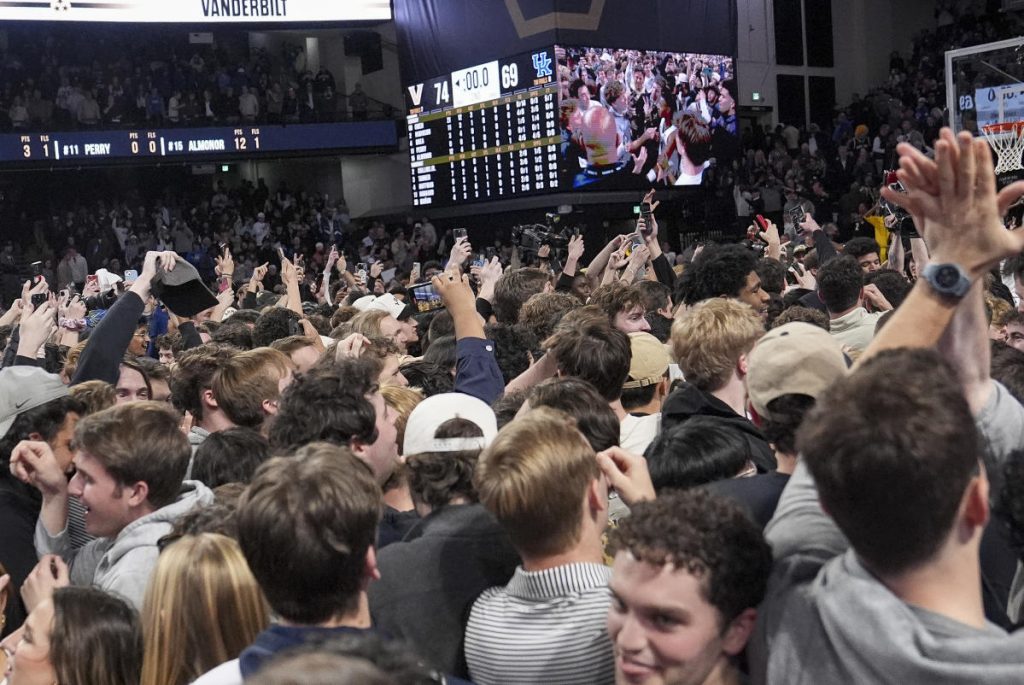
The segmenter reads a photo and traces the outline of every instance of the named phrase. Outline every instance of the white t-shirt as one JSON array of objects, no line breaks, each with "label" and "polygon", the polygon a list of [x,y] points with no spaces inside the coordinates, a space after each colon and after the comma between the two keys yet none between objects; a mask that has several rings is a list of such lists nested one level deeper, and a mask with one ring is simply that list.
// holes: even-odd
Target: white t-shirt
[{"label": "white t-shirt", "polygon": [[647,447],[660,432],[661,412],[644,416],[627,415],[620,423],[620,447],[630,453],[639,455],[643,455]]}]

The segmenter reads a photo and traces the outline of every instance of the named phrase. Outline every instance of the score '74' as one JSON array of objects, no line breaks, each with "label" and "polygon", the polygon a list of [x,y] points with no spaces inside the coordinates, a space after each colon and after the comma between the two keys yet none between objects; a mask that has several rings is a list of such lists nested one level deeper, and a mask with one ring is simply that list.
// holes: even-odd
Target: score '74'
[{"label": "score '74'", "polygon": [[433,84],[435,91],[435,102],[439,104],[450,102],[450,92],[447,80]]}]

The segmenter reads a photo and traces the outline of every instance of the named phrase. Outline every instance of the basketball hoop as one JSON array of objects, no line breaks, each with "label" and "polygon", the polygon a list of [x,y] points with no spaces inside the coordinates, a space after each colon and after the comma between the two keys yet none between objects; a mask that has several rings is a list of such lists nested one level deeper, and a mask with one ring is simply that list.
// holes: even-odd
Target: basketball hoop
[{"label": "basketball hoop", "polygon": [[984,125],[982,127],[982,132],[997,155],[997,162],[994,170],[997,175],[1013,171],[1024,169],[1024,163],[1021,158],[1024,153],[1024,121],[1010,121]]}]

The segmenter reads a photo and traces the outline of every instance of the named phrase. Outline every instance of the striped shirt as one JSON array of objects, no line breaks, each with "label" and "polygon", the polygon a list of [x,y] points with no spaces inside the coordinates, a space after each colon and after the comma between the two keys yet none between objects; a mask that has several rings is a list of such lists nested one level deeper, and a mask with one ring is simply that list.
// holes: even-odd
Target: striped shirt
[{"label": "striped shirt", "polygon": [[479,685],[550,683],[560,685],[598,685],[614,683],[614,661],[612,644],[605,628],[610,599],[608,585],[612,571],[606,566],[590,563],[576,563],[530,573],[518,566],[508,586],[488,589],[476,601],[471,611],[465,634],[465,651],[471,679]]}]

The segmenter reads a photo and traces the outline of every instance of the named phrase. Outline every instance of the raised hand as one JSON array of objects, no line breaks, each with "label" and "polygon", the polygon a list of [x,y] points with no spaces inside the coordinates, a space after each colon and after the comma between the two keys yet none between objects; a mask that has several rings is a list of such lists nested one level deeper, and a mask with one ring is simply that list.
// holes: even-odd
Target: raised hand
[{"label": "raised hand", "polygon": [[950,262],[960,264],[975,280],[1005,257],[1013,256],[1024,250],[1024,233],[1006,230],[1002,221],[1005,211],[1024,194],[1024,182],[1018,181],[997,192],[990,147],[983,139],[975,139],[965,131],[955,137],[950,129],[944,128],[935,146],[935,161],[930,160],[909,144],[897,146],[901,156],[898,177],[907,189],[908,193],[899,193],[887,187],[882,189],[883,197],[893,203],[904,207],[912,214],[924,237],[934,263]]},{"label": "raised hand", "polygon": [[584,241],[582,236],[578,235],[572,237],[569,242],[567,253],[568,253],[567,260],[576,263],[581,259],[584,253],[585,249]]},{"label": "raised hand", "polygon": [[68,485],[67,477],[48,443],[41,441],[35,441],[23,440],[16,445],[10,456],[10,471],[14,477],[36,488],[43,494],[58,495],[66,493]]},{"label": "raised hand", "polygon": [[56,309],[51,301],[41,303],[35,310],[30,303],[21,318],[19,326],[19,334],[20,338],[17,351],[19,355],[35,359],[39,352],[52,335],[57,331],[57,324],[55,320]]},{"label": "raised hand", "polygon": [[619,494],[623,501],[629,506],[645,500],[654,500],[656,496],[645,458],[641,456],[632,454],[618,447],[613,447],[596,454],[598,465],[610,484]]},{"label": "raised hand", "polygon": [[30,612],[45,600],[52,598],[54,590],[70,585],[68,565],[58,555],[44,555],[22,585],[21,590],[21,595],[26,608]]},{"label": "raised hand", "polygon": [[457,268],[461,270],[462,265],[468,260],[472,252],[472,248],[467,238],[457,238],[451,250],[447,269]]},{"label": "raised hand", "polygon": [[215,257],[215,274],[226,277],[230,281],[235,270],[235,264],[230,249],[226,245],[222,256]]}]

